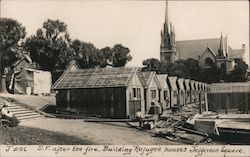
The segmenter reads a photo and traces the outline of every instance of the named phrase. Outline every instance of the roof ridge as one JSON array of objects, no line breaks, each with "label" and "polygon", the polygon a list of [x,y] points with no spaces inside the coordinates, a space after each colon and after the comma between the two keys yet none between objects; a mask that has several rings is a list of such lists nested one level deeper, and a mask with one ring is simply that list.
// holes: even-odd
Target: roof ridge
[{"label": "roof ridge", "polygon": [[[221,38],[201,38],[199,39],[191,39],[179,40],[175,41],[178,42],[188,42],[191,41],[189,42],[194,41],[209,40],[213,40],[218,39],[218,40]],[[223,39],[226,39],[226,37],[223,37]]]}]

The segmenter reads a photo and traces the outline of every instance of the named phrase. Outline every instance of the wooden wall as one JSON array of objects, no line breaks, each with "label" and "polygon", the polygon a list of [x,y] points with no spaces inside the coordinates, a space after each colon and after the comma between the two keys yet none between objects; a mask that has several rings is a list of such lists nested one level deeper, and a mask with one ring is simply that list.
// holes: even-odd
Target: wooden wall
[{"label": "wooden wall", "polygon": [[249,113],[250,103],[250,93],[209,93],[208,96],[208,102],[209,110],[214,111],[221,113]]},{"label": "wooden wall", "polygon": [[[124,87],[119,87],[114,88],[102,88],[80,89],[58,90],[57,99],[56,97],[57,103],[57,107],[60,109],[64,109],[68,107],[69,106],[70,108],[79,112],[91,115],[92,114],[96,115],[100,115],[104,117],[108,117],[125,118],[126,116],[126,88]],[[67,92],[70,94],[67,96]],[[68,97],[69,100],[67,100],[67,97]]]}]

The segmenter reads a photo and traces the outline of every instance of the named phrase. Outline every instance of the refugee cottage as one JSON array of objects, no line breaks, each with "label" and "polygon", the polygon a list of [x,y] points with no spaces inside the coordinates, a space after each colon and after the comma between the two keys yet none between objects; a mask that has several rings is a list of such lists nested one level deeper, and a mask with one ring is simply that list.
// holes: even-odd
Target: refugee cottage
[{"label": "refugee cottage", "polygon": [[205,101],[205,92],[206,94],[205,87],[205,83],[202,83],[201,81],[201,100],[204,101]]},{"label": "refugee cottage", "polygon": [[102,68],[82,69],[78,69],[74,68],[71,70],[66,70],[53,86],[53,89],[56,90],[56,103],[58,110],[72,110],[81,113],[89,115],[98,115],[103,117],[120,118],[135,118],[136,112],[140,109],[144,114],[144,98],[143,87],[137,73],[138,69],[137,67],[122,67],[120,68]]},{"label": "refugee cottage", "polygon": [[182,78],[178,78],[176,83],[177,83],[178,92],[178,96],[177,100],[178,102],[176,103],[180,106],[183,106],[185,103],[185,94],[184,83],[184,79]]},{"label": "refugee cottage", "polygon": [[185,79],[184,81],[185,95],[185,104],[190,104],[191,102],[191,95],[190,80],[189,79]]},{"label": "refugee cottage", "polygon": [[161,87],[160,94],[160,101],[162,104],[163,110],[169,109],[170,105],[170,95],[169,95],[170,93],[169,86],[167,82],[168,76],[167,74],[158,74],[157,77],[159,81]]},{"label": "refugee cottage", "polygon": [[156,74],[157,73],[152,71],[148,71],[142,72],[144,71],[139,71],[138,74],[144,88],[145,102],[145,111],[148,112],[149,112],[150,108],[155,106],[159,104],[159,94],[160,88],[161,88],[158,80]]},{"label": "refugee cottage", "polygon": [[177,77],[168,77],[168,82],[170,89],[170,107],[175,107],[173,106],[177,107],[177,103],[178,91],[176,81],[177,81]]},{"label": "refugee cottage", "polygon": [[190,80],[190,86],[191,90],[190,88],[191,92],[190,90],[191,96],[190,95],[191,100],[191,103],[194,103],[195,101],[195,84],[194,86],[195,82],[194,80]]},{"label": "refugee cottage", "polygon": [[194,103],[200,102],[199,101],[199,85],[198,87],[199,83],[200,82],[196,81],[194,83]]}]

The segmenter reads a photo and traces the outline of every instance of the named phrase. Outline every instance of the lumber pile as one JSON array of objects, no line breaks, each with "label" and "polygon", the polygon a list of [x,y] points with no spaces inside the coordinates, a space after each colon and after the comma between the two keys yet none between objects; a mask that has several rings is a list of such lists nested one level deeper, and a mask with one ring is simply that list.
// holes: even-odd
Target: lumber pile
[{"label": "lumber pile", "polygon": [[191,115],[184,112],[179,112],[181,113],[170,113],[162,117],[161,120],[156,123],[155,126],[154,132],[155,136],[165,138],[172,141],[176,141],[178,142],[190,144],[197,144],[203,142],[209,142],[211,141],[208,136],[208,134],[197,131],[192,128],[189,128],[186,123],[186,121]]}]

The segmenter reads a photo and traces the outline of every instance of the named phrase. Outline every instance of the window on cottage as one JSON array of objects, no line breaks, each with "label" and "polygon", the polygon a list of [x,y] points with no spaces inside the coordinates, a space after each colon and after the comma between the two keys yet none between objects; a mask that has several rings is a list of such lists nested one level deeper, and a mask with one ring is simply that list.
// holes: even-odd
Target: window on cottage
[{"label": "window on cottage", "polygon": [[164,90],[164,99],[165,101],[168,96],[168,91],[166,90]]},{"label": "window on cottage", "polygon": [[137,94],[138,97],[136,98],[141,99],[141,89],[139,88],[137,88],[137,92],[138,96]]},{"label": "window on cottage", "polygon": [[135,99],[140,100],[141,98],[141,92],[140,88],[133,88],[133,99]]},{"label": "window on cottage", "polygon": [[156,99],[156,90],[151,90],[151,97],[152,99]]},{"label": "window on cottage", "polygon": [[173,92],[174,96],[177,96],[177,91],[175,91]]}]

